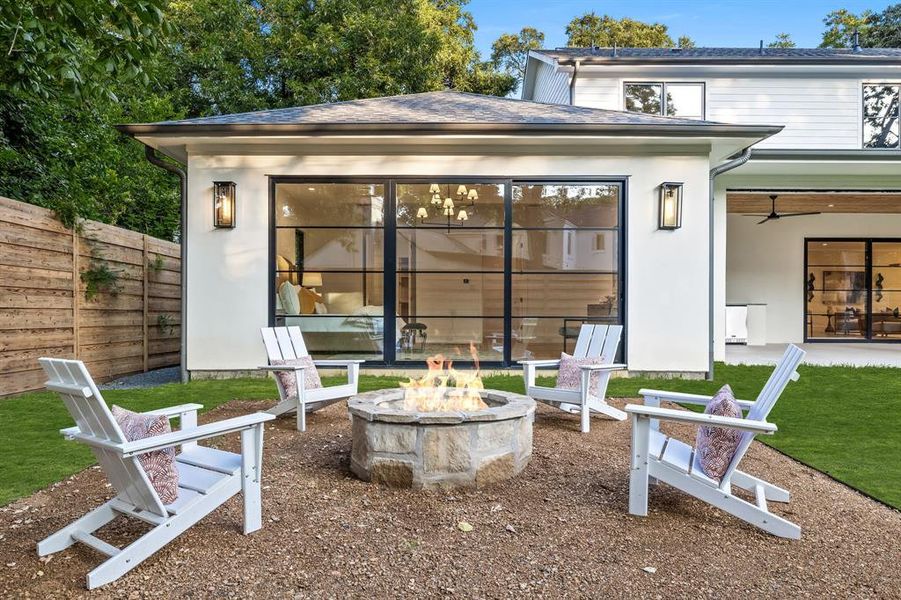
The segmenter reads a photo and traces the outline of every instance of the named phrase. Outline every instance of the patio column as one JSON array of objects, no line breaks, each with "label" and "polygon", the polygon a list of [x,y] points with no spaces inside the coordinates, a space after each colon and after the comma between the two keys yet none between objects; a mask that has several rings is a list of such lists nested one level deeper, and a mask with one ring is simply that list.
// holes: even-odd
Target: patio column
[{"label": "patio column", "polygon": [[725,325],[726,291],[727,211],[726,185],[718,178],[714,192],[714,277],[714,360],[719,361],[725,360]]}]

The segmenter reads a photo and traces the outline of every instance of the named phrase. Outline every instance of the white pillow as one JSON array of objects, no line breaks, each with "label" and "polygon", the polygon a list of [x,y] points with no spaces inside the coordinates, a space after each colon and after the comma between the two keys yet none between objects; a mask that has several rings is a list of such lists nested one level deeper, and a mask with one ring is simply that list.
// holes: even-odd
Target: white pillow
[{"label": "white pillow", "polygon": [[280,300],[285,314],[290,315],[299,315],[301,311],[300,301],[295,286],[288,281],[284,281],[279,287],[278,294]]},{"label": "white pillow", "polygon": [[328,314],[328,312],[327,308],[325,304],[320,302],[316,302],[314,305],[316,314]]}]

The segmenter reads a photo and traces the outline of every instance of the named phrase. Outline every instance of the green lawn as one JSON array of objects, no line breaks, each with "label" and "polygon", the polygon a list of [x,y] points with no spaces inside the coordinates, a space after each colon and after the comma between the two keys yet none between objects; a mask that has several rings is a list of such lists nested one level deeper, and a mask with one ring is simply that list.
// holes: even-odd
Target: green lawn
[{"label": "green lawn", "polygon": [[[901,427],[901,378],[897,369],[871,368],[800,367],[801,380],[790,385],[770,417],[780,428],[776,436],[757,438],[795,458],[897,508],[901,508],[901,435],[897,435]],[[93,463],[92,455],[84,446],[63,441],[57,430],[72,423],[58,397],[47,393],[30,393],[0,401],[0,506],[57,481]],[[107,401],[140,411],[189,402],[202,403],[207,410],[233,399],[272,399],[276,394],[274,383],[266,379],[191,382],[187,385],[173,384],[145,390],[112,390],[103,393]],[[771,372],[771,367],[717,366],[717,382],[673,380],[614,379],[607,393],[614,397],[634,397],[642,386],[698,393],[711,393],[728,381],[739,398],[752,399]],[[519,376],[486,377],[486,387],[522,392],[522,381]],[[400,378],[363,376],[361,391],[396,386]]]}]

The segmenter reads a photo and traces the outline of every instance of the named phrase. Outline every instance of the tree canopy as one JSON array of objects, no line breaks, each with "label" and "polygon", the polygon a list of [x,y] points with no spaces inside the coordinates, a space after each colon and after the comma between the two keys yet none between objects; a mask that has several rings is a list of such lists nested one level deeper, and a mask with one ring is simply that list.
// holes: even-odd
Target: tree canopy
[{"label": "tree canopy", "polygon": [[[565,30],[568,37],[568,45],[579,47],[662,47],[669,48],[675,46],[675,42],[670,36],[666,25],[659,23],[647,23],[628,18],[616,19],[608,15],[599,16],[594,12],[589,12],[571,20]],[[694,47],[693,41],[686,36],[680,36],[679,41],[683,47]]]},{"label": "tree canopy", "polygon": [[845,9],[833,10],[824,19],[826,29],[822,36],[821,47],[848,48],[853,46],[853,36],[856,31],[859,35],[860,46],[878,48],[901,47],[901,4],[895,4],[887,7],[881,12],[866,10],[858,14],[853,13]]},{"label": "tree canopy", "polygon": [[502,71],[516,78],[517,84],[521,83],[524,75],[529,51],[540,49],[543,45],[545,37],[544,33],[532,27],[526,27],[521,29],[518,34],[504,33],[492,45],[491,61],[494,68]]},{"label": "tree canopy", "polygon": [[780,33],[776,35],[775,40],[766,45],[771,48],[793,48],[797,46],[788,33]]},{"label": "tree canopy", "polygon": [[482,59],[474,46],[475,23],[466,9],[467,0],[115,0],[115,11],[111,0],[22,0],[0,4],[0,44],[10,52],[0,64],[0,194],[54,209],[66,223],[78,217],[93,218],[170,239],[178,236],[178,186],[173,176],[145,162],[140,145],[120,136],[110,125],[121,122],[155,121],[451,88],[504,96],[516,89],[516,74]]}]

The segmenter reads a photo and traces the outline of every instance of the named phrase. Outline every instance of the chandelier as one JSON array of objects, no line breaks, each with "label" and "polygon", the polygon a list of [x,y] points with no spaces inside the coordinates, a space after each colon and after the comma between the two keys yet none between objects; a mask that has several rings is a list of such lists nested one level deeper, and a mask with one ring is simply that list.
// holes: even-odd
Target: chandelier
[{"label": "chandelier", "polygon": [[430,204],[438,215],[445,218],[445,223],[428,221],[429,217],[429,209],[424,206],[417,210],[416,217],[420,224],[437,225],[446,225],[449,229],[453,226],[463,226],[469,218],[469,214],[465,208],[475,207],[475,202],[478,198],[478,191],[474,188],[468,188],[461,184],[456,188],[456,202],[451,194],[451,184],[446,184],[446,193],[442,199],[442,190],[439,184],[434,183],[429,186]]}]

